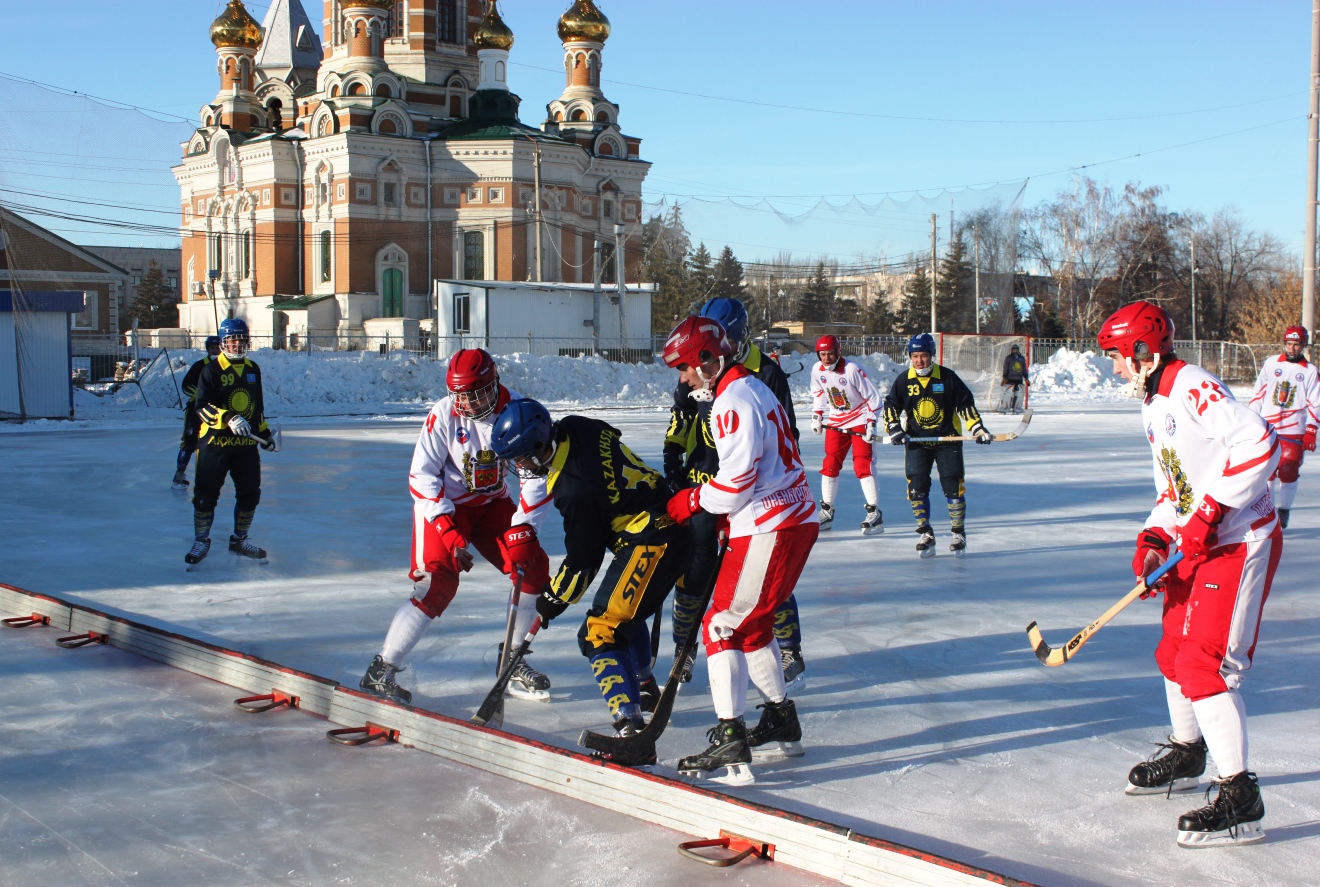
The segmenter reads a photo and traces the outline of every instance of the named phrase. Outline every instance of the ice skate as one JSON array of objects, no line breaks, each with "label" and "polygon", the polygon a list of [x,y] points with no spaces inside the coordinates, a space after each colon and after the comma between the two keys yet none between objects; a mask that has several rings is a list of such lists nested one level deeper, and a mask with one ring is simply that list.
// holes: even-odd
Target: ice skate
[{"label": "ice skate", "polygon": [[800,649],[796,647],[781,647],[781,665],[786,691],[790,693],[801,690],[806,688],[805,671],[805,662]]},{"label": "ice skate", "polygon": [[753,757],[757,760],[776,757],[796,757],[804,754],[801,743],[802,734],[794,702],[789,698],[780,703],[767,702],[759,706],[763,713],[756,727],[748,732],[747,743],[753,750]]},{"label": "ice skate", "polygon": [[962,558],[966,553],[966,538],[964,532],[958,530],[954,530],[951,535],[950,552],[956,557]]},{"label": "ice skate", "polygon": [[1214,801],[1206,806],[1182,815],[1179,820],[1178,845],[1188,848],[1197,848],[1256,843],[1264,840],[1266,836],[1262,822],[1265,810],[1255,773],[1244,771],[1226,779],[1213,781],[1207,789],[1207,799],[1211,789],[1217,787],[1219,791]]},{"label": "ice skate", "polygon": [[927,558],[934,557],[936,553],[935,548],[936,543],[935,536],[933,529],[929,524],[916,529],[920,535],[916,546],[916,550],[922,558]]},{"label": "ice skate", "polygon": [[860,526],[863,535],[870,536],[883,534],[884,530],[882,512],[875,506],[867,504],[866,509],[867,514]]},{"label": "ice skate", "polygon": [[208,537],[201,539],[196,539],[191,549],[185,556],[185,561],[189,566],[189,571],[203,560],[209,552],[211,541]]},{"label": "ice skate", "polygon": [[697,652],[695,647],[685,655],[684,645],[680,644],[676,645],[675,656],[675,661],[682,660],[678,676],[679,683],[689,683],[692,679]]},{"label": "ice skate", "polygon": [[263,564],[267,563],[267,552],[263,549],[254,545],[244,536],[231,535],[229,542],[229,551],[237,556],[249,558]]},{"label": "ice skate", "polygon": [[[506,689],[507,694],[515,698],[534,701],[548,701],[550,697],[549,691],[551,683],[548,677],[529,665],[526,657],[531,653],[530,648],[513,670]],[[503,644],[499,648],[499,660],[503,660]]]},{"label": "ice skate", "polygon": [[653,713],[659,701],[661,693],[658,683],[655,678],[651,676],[640,682],[641,699],[640,704],[642,711],[646,713]]},{"label": "ice skate", "polygon": [[818,505],[820,525],[819,528],[821,532],[831,529],[834,513],[834,508],[832,504],[823,502]]},{"label": "ice skate", "polygon": [[189,482],[183,470],[176,470],[172,480],[172,489],[178,491],[186,491],[189,486]]},{"label": "ice skate", "polygon": [[1167,743],[1158,743],[1159,748],[1166,749],[1165,753],[1133,767],[1129,775],[1129,783],[1125,790],[1129,795],[1157,794],[1162,793],[1168,796],[1174,791],[1189,791],[1197,788],[1199,780],[1205,769],[1207,749],[1204,739],[1200,738],[1193,743],[1182,743],[1170,736]]},{"label": "ice skate", "polygon": [[395,675],[406,669],[387,663],[380,655],[376,655],[361,680],[359,685],[362,690],[380,697],[392,699],[409,705],[412,697],[410,691],[400,687],[395,680]]},{"label": "ice skate", "polygon": [[[649,768],[657,763],[657,756],[654,742],[645,747],[634,751],[614,751],[610,752],[594,751],[591,756],[595,759],[605,761],[627,767],[635,767],[649,770]],[[644,728],[642,721],[622,718],[614,723],[615,736],[621,738],[637,736]]]},{"label": "ice skate", "polygon": [[1282,508],[1278,508],[1277,510],[1280,526],[1283,529],[1287,529],[1289,521],[1290,509]]},{"label": "ice skate", "polygon": [[[677,768],[680,775],[694,779],[730,785],[746,785],[754,782],[754,776],[750,768],[752,757],[744,721],[740,718],[720,719],[718,724],[707,732],[708,741],[712,743],[709,748],[700,754],[684,758],[679,761]],[[724,767],[726,773],[721,776],[705,776]]]}]

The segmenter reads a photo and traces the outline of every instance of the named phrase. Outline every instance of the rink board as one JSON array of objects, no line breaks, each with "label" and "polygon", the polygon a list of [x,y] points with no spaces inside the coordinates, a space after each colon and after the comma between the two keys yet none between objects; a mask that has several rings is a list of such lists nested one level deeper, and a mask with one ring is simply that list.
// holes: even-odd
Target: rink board
[{"label": "rink board", "polygon": [[374,697],[331,681],[181,634],[0,583],[0,610],[17,615],[43,614],[61,635],[98,634],[110,645],[253,694],[277,691],[299,698],[298,707],[343,727],[361,727],[369,723],[393,731],[398,743],[679,832],[702,837],[717,837],[722,829],[775,845],[775,861],[850,885],[909,885],[916,887],[964,887],[989,883],[1020,887],[1032,887],[1025,882],[789,812],[670,778],[599,762],[586,755],[425,710]]}]

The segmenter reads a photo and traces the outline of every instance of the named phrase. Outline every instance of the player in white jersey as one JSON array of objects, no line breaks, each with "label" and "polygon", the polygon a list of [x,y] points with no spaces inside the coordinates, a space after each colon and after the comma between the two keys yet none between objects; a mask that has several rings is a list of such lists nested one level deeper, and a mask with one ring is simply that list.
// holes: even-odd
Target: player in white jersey
[{"label": "player in white jersey", "polygon": [[1208,751],[1219,772],[1215,802],[1180,817],[1178,844],[1191,847],[1262,841],[1264,808],[1255,774],[1248,770],[1246,718],[1240,687],[1253,658],[1262,612],[1282,550],[1282,537],[1268,483],[1280,459],[1277,435],[1259,415],[1234,399],[1225,383],[1201,368],[1181,361],[1173,352],[1173,325],[1164,309],[1143,301],[1124,306],[1106,320],[1097,336],[1100,347],[1114,359],[1115,371],[1131,381],[1131,393],[1143,398],[1142,420],[1154,455],[1157,501],[1138,538],[1132,570],[1141,578],[1165,561],[1175,543],[1184,558],[1156,588],[1164,592],[1163,635],[1154,655],[1163,677],[1173,730],[1160,756],[1134,767],[1129,776],[1128,794],[1164,793],[1197,787]]},{"label": "player in white jersey", "polygon": [[883,533],[883,520],[878,505],[876,481],[872,471],[873,443],[882,405],[882,397],[861,366],[841,357],[839,339],[827,334],[816,341],[815,348],[819,361],[812,369],[810,383],[812,402],[812,431],[817,434],[825,432],[825,453],[821,471],[821,497],[820,518],[821,530],[829,530],[834,514],[834,503],[844,457],[851,446],[854,471],[860,482],[866,504],[866,516],[860,526],[865,536]]},{"label": "player in white jersey", "polygon": [[[543,477],[524,481],[520,493],[517,479],[507,471],[490,446],[494,414],[517,395],[500,384],[494,360],[482,349],[457,351],[448,365],[447,384],[452,393],[438,401],[429,412],[416,444],[408,482],[415,504],[410,576],[416,592],[395,614],[381,649],[359,684],[363,690],[409,703],[412,695],[394,680],[403,660],[456,595],[460,575],[473,567],[472,547],[505,574],[523,570],[522,589],[513,637],[523,637],[535,618],[537,597],[550,582],[548,558],[537,540],[537,531],[550,501]],[[549,679],[521,662],[509,685],[511,694],[525,698],[548,699]]]},{"label": "player in white jersey", "polygon": [[[700,754],[681,759],[677,769],[684,774],[699,774],[728,767],[726,781],[751,782],[752,748],[774,744],[787,754],[800,754],[801,731],[793,701],[787,698],[778,645],[774,633],[774,611],[791,595],[820,529],[817,511],[786,413],[770,389],[741,364],[732,360],[733,349],[722,326],[712,318],[688,317],[671,334],[662,353],[667,365],[680,370],[680,379],[701,396],[712,397],[711,423],[720,464],[715,478],[675,494],[668,506],[670,518],[686,524],[698,510],[727,516],[729,541],[716,581],[712,603],[702,622],[713,701],[719,723],[707,733],[712,746]],[[749,734],[743,720],[749,676],[765,700],[763,718]]]},{"label": "player in white jersey", "polygon": [[1280,442],[1281,457],[1277,471],[1272,480],[1272,491],[1282,527],[1287,529],[1290,511],[1296,494],[1300,469],[1305,452],[1315,452],[1317,441],[1317,428],[1320,424],[1320,376],[1315,365],[1309,363],[1303,352],[1309,338],[1306,329],[1300,326],[1291,326],[1284,333],[1283,353],[1265,360],[1258,376],[1250,404],[1275,430]]}]

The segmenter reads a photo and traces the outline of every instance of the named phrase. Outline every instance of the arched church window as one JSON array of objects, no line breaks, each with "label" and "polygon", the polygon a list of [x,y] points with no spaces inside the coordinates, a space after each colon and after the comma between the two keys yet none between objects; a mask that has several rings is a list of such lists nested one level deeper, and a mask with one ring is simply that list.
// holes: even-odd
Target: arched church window
[{"label": "arched church window", "polygon": [[[613,146],[608,140],[600,144],[598,152],[600,155],[607,156],[613,156],[615,152]],[[607,202],[604,206],[608,207],[611,205]]]},{"label": "arched church window", "polygon": [[390,117],[384,117],[381,122],[378,129],[381,134],[396,134],[398,130],[394,119]]},{"label": "arched church window", "polygon": [[332,86],[329,93],[331,97],[338,97],[340,93],[340,88],[337,84]]},{"label": "arched church window", "polygon": [[375,95],[378,97],[385,97],[387,98],[392,97],[392,92],[390,86],[382,83],[375,88]]},{"label": "arched church window", "polygon": [[328,230],[323,230],[319,236],[320,282],[331,282],[332,270],[332,233]]},{"label": "arched church window", "polygon": [[268,120],[270,127],[278,132],[283,131],[282,110],[282,102],[277,98],[271,98],[267,104]]},{"label": "arched church window", "polygon": [[361,82],[353,82],[348,88],[348,96],[361,96],[366,94],[366,88]]},{"label": "arched church window", "polygon": [[609,116],[604,110],[597,112],[595,119],[598,122],[605,123],[609,123]]},{"label": "arched church window", "polygon": [[480,231],[465,231],[463,237],[463,263],[464,279],[471,280],[485,280],[484,233]]},{"label": "arched church window", "polygon": [[581,109],[573,110],[571,117],[571,121],[577,122],[586,120],[586,112]]}]

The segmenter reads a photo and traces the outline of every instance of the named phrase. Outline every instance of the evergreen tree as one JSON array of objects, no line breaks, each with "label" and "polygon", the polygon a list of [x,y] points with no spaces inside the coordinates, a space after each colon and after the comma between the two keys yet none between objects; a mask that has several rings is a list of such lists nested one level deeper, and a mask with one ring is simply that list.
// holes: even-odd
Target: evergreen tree
[{"label": "evergreen tree", "polygon": [[800,296],[798,315],[803,322],[818,323],[830,321],[833,307],[834,287],[832,280],[825,275],[824,261],[817,263],[817,269]]},{"label": "evergreen tree", "polygon": [[744,282],[744,270],[742,265],[736,258],[730,247],[726,245],[723,249],[714,267],[713,275],[714,279],[711,298],[719,297],[734,298],[745,301],[746,293]]},{"label": "evergreen tree", "polygon": [[898,332],[904,336],[929,331],[931,290],[929,276],[924,265],[918,265],[914,274],[905,282],[902,305],[899,314]]},{"label": "evergreen tree", "polygon": [[887,291],[880,289],[874,296],[873,301],[862,314],[862,322],[865,335],[891,335],[899,332],[899,316],[889,307]]},{"label": "evergreen tree", "polygon": [[179,296],[166,285],[162,271],[155,260],[151,260],[141,283],[138,287],[135,298],[127,313],[130,325],[133,319],[137,319],[139,327],[146,329],[167,328],[177,328],[179,321],[177,304]]},{"label": "evergreen tree", "polygon": [[716,278],[711,256],[703,241],[688,259],[689,286],[687,291],[688,301],[688,310],[684,313],[691,314],[699,311],[703,303],[711,298],[715,288]]},{"label": "evergreen tree", "polygon": [[975,302],[975,271],[967,256],[966,245],[960,233],[952,244],[938,271],[936,287],[937,311],[937,322],[942,332],[974,332],[976,328]]},{"label": "evergreen tree", "polygon": [[689,238],[682,221],[679,208],[675,206],[668,216],[654,215],[644,223],[642,232],[644,257],[643,279],[659,286],[651,300],[652,330],[667,331],[687,313],[690,297],[691,280],[686,264],[691,250]]}]

